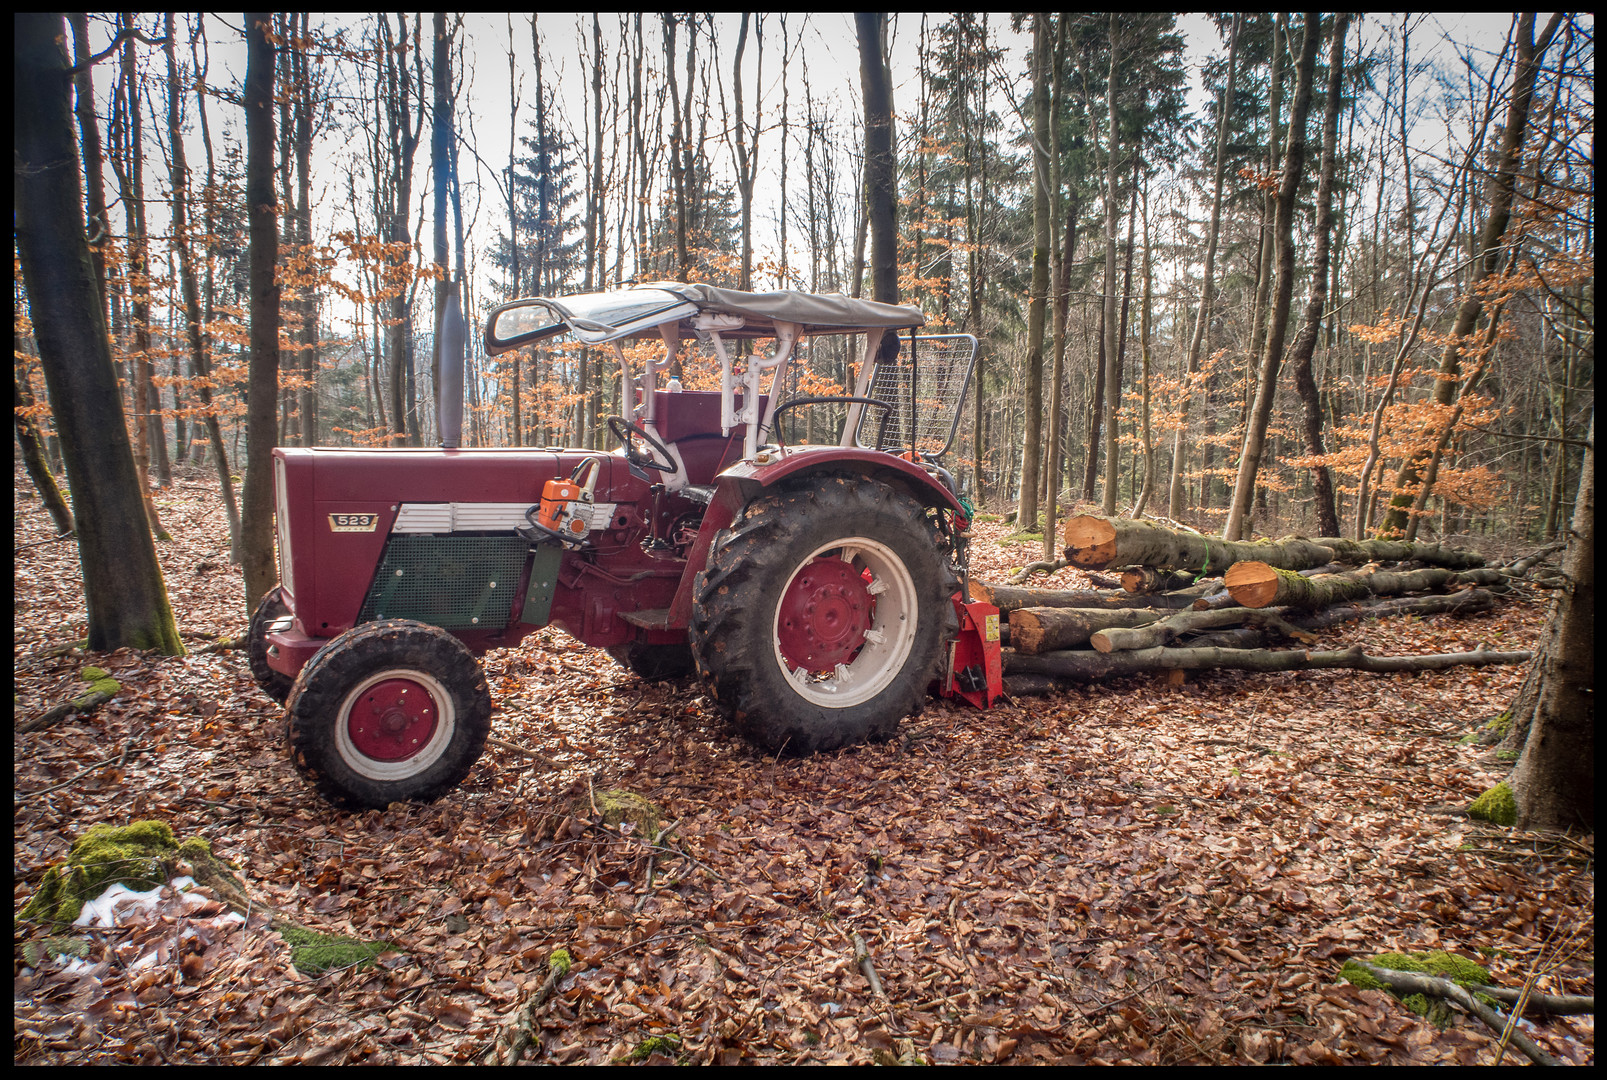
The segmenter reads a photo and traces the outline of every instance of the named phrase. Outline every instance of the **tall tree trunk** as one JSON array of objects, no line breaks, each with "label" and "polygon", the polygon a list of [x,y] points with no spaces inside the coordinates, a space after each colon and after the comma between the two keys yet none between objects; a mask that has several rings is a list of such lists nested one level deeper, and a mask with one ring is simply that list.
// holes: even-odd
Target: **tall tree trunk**
[{"label": "tall tree trunk", "polygon": [[[1473,273],[1442,356],[1432,397],[1435,404],[1444,407],[1451,403],[1459,380],[1461,351],[1465,340],[1472,334],[1484,306],[1478,283],[1495,274],[1505,249],[1503,240],[1510,221],[1518,173],[1540,61],[1562,23],[1563,13],[1554,13],[1537,42],[1534,36],[1534,12],[1518,15],[1517,56],[1509,98],[1509,109],[1497,161],[1497,171],[1490,181],[1491,203]],[[1380,535],[1396,535],[1408,532],[1409,512],[1422,479],[1423,458],[1408,456],[1395,479],[1395,492],[1380,526]]]},{"label": "tall tree trunk", "polygon": [[1188,348],[1181,414],[1173,442],[1173,453],[1168,495],[1168,516],[1176,520],[1182,512],[1182,493],[1189,408],[1192,397],[1189,380],[1199,372],[1201,352],[1206,328],[1210,320],[1215,294],[1214,268],[1219,239],[1226,157],[1226,134],[1236,86],[1238,37],[1244,17],[1241,12],[1235,15],[1230,35],[1227,76],[1220,103],[1215,155],[1212,208],[1208,230],[1201,298]]},{"label": "tall tree trunk", "polygon": [[1140,434],[1143,459],[1143,482],[1132,513],[1133,518],[1141,518],[1152,496],[1155,479],[1155,449],[1151,431],[1151,394],[1150,311],[1153,299],[1152,256],[1146,185],[1143,198],[1144,240],[1142,268],[1143,290],[1140,314],[1141,393]]},{"label": "tall tree trunk", "polygon": [[104,191],[102,147],[95,111],[92,54],[88,35],[87,12],[72,12],[68,16],[74,38],[74,83],[85,183],[86,204],[85,209],[91,260],[104,320],[108,301],[105,261],[105,244],[111,234]]},{"label": "tall tree trunk", "polygon": [[272,466],[279,384],[279,288],[274,279],[279,243],[273,154],[275,142],[274,91],[275,48],[271,13],[246,13],[247,66],[243,97],[247,124],[246,186],[249,239],[249,279],[250,361],[247,400],[247,449],[242,501],[241,562],[244,576],[246,611],[253,612],[278,579],[274,562],[273,527],[274,496]]},{"label": "tall tree trunk", "polygon": [[[1324,114],[1321,159],[1316,204],[1315,247],[1313,258],[1312,287],[1302,328],[1290,352],[1296,386],[1302,400],[1306,452],[1316,457],[1326,453],[1322,433],[1323,413],[1320,390],[1312,373],[1312,361],[1328,302],[1328,270],[1333,219],[1332,205],[1345,41],[1349,15],[1341,11],[1334,16],[1329,53],[1329,73]],[[1331,473],[1325,464],[1311,467],[1319,536],[1339,536],[1339,526]]]},{"label": "tall tree trunk", "polygon": [[1304,165],[1306,146],[1305,133],[1316,53],[1321,34],[1321,13],[1306,13],[1300,58],[1297,63],[1295,95],[1291,110],[1283,172],[1278,195],[1275,229],[1278,257],[1277,291],[1269,313],[1267,338],[1260,364],[1254,403],[1248,421],[1236,482],[1223,537],[1230,540],[1240,539],[1246,528],[1276,389],[1277,375],[1282,359],[1295,270],[1292,230],[1296,196]]},{"label": "tall tree trunk", "polygon": [[166,15],[166,53],[168,86],[168,122],[170,134],[170,183],[172,195],[172,225],[184,307],[185,333],[190,369],[216,467],[230,533],[231,561],[239,558],[240,518],[216,409],[212,396],[209,363],[202,335],[202,314],[188,219],[188,172],[183,143],[179,103],[182,92],[175,55],[176,30],[172,12]]},{"label": "tall tree trunk", "polygon": [[1594,828],[1594,764],[1593,727],[1595,598],[1593,548],[1594,510],[1593,464],[1594,450],[1593,412],[1563,568],[1565,583],[1557,610],[1549,624],[1530,676],[1513,707],[1510,720],[1514,743],[1523,749],[1510,780],[1521,828]]},{"label": "tall tree trunk", "polygon": [[[895,152],[892,81],[886,53],[887,15],[883,13],[856,13],[865,124],[865,184],[870,252],[872,300],[896,304],[899,296],[897,242],[897,166]],[[883,335],[882,358],[894,356],[899,345],[895,335]]]},{"label": "tall tree trunk", "polygon": [[1106,514],[1114,514],[1116,505],[1117,449],[1117,419],[1120,402],[1117,302],[1117,225],[1119,218],[1117,195],[1119,132],[1117,98],[1117,77],[1119,58],[1122,52],[1120,28],[1124,15],[1113,12],[1109,15],[1110,57],[1107,84],[1108,126],[1108,152],[1106,165],[1104,294],[1103,299],[1104,407],[1105,480],[1102,507]]},{"label": "tall tree trunk", "polygon": [[[21,457],[29,475],[60,535],[70,534],[75,531],[75,525],[69,509],[48,463],[39,430],[31,415],[36,403],[28,384],[26,375],[14,370],[14,431]],[[22,341],[20,332],[16,343],[20,354]]]},{"label": "tall tree trunk", "polygon": [[61,435],[75,517],[89,628],[87,645],[94,652],[129,647],[179,655],[184,653],[167,595],[142,499],[83,220],[83,197],[72,125],[72,78],[63,44],[66,34],[61,15],[21,12],[14,16],[14,226],[17,251],[55,420]]},{"label": "tall tree trunk", "polygon": [[[1039,508],[1040,463],[1042,455],[1043,394],[1043,350],[1047,314],[1050,250],[1052,243],[1050,173],[1050,92],[1051,44],[1047,13],[1039,12],[1033,15],[1033,148],[1034,236],[1029,307],[1024,415],[1024,442],[1017,519],[1017,530],[1031,532],[1037,527]],[[1044,544],[1047,552],[1053,549],[1051,530],[1046,525]]]}]

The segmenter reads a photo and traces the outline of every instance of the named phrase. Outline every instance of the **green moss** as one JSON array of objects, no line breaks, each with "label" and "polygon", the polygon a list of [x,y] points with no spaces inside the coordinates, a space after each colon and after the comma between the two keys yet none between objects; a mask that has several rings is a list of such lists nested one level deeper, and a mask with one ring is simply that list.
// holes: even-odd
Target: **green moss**
[{"label": "green moss", "polygon": [[315,976],[329,970],[351,967],[364,968],[370,966],[378,955],[390,948],[390,943],[385,941],[363,942],[353,938],[322,934],[304,927],[281,923],[275,927],[290,947],[292,963],[304,974]]},{"label": "green moss", "polygon": [[[1368,959],[1373,966],[1390,970],[1434,976],[1471,988],[1488,985],[1492,982],[1488,970],[1475,962],[1453,954],[1437,950],[1419,953],[1384,953]],[[1452,1020],[1452,1012],[1444,1000],[1420,994],[1396,995],[1407,1009],[1443,1027]],[[1369,971],[1354,960],[1345,962],[1340,973],[1340,977],[1360,989],[1376,989],[1394,993]]]},{"label": "green moss", "polygon": [[1502,782],[1479,796],[1469,807],[1468,812],[1471,817],[1507,827],[1515,825],[1517,818],[1516,804],[1511,788],[1507,783]]},{"label": "green moss", "polygon": [[93,826],[73,843],[64,862],[47,870],[36,893],[22,910],[22,917],[72,923],[82,911],[83,904],[117,882],[142,892],[167,881],[173,865],[180,856],[172,830],[166,823],[146,820],[119,827],[101,823]]},{"label": "green moss", "polygon": [[560,948],[553,951],[549,958],[549,970],[556,971],[560,978],[567,976],[572,969],[573,961],[571,954],[567,949]]},{"label": "green moss", "polygon": [[1511,709],[1509,709],[1494,717],[1485,725],[1486,730],[1498,735],[1504,736],[1510,728],[1512,719]]},{"label": "green moss", "polygon": [[[85,666],[79,674],[82,681],[89,683],[92,693],[102,693],[109,696],[117,694],[122,689],[119,681],[112,677],[105,670],[95,666]],[[87,703],[87,695],[74,701],[75,706]]]},{"label": "green moss", "polygon": [[675,1058],[682,1052],[682,1038],[673,1032],[645,1039],[634,1048],[627,1059],[632,1062],[643,1062],[656,1053]]},{"label": "green moss", "polygon": [[590,797],[576,800],[571,811],[578,816],[588,814],[594,804],[601,815],[605,826],[614,827],[628,821],[635,825],[635,834],[651,841],[657,836],[662,817],[662,810],[655,804],[640,795],[624,790],[611,789],[593,792]]}]

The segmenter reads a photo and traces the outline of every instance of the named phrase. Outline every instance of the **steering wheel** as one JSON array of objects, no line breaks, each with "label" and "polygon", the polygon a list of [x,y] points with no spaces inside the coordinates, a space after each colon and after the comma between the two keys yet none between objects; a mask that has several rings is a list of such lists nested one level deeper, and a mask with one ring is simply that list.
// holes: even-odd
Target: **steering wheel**
[{"label": "steering wheel", "polygon": [[652,469],[666,473],[674,473],[676,469],[675,465],[666,465],[638,452],[633,446],[632,437],[640,437],[667,460],[674,460],[666,447],[641,427],[616,415],[606,417],[606,423],[611,433],[621,441],[626,458],[632,465],[646,469]]}]

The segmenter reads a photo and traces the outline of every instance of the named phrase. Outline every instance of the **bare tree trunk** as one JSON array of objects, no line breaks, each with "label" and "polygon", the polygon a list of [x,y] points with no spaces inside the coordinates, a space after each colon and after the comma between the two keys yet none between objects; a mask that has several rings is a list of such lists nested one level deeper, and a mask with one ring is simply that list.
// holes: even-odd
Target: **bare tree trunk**
[{"label": "bare tree trunk", "polygon": [[83,198],[72,126],[72,78],[63,44],[66,36],[61,15],[20,12],[14,18],[14,228],[18,257],[56,424],[61,435],[74,507],[89,626],[88,647],[98,652],[127,647],[183,654],[141,497],[96,280],[83,227]]},{"label": "bare tree trunk", "polygon": [[[857,13],[856,17],[865,118],[865,185],[870,246],[870,268],[873,300],[896,304],[899,295],[897,245],[897,172],[891,75],[886,54],[887,13]],[[883,359],[893,354],[898,347],[895,335],[883,335]]]},{"label": "bare tree trunk", "polygon": [[[1047,311],[1050,250],[1052,243],[1050,172],[1051,134],[1050,129],[1050,86],[1051,48],[1047,13],[1039,12],[1033,15],[1033,147],[1034,235],[1025,378],[1023,454],[1016,529],[1026,532],[1036,529],[1039,516],[1039,495],[1043,416],[1043,351]],[[1050,527],[1045,525],[1046,558],[1053,545]]]},{"label": "bare tree trunk", "polygon": [[1230,510],[1222,535],[1229,540],[1239,539],[1246,529],[1275,394],[1293,288],[1294,265],[1293,222],[1295,200],[1304,165],[1306,145],[1305,132],[1317,46],[1321,35],[1321,13],[1306,13],[1301,53],[1297,66],[1295,95],[1291,110],[1283,172],[1278,198],[1275,231],[1278,253],[1278,278],[1276,296],[1271,309],[1266,344],[1261,358],[1254,404],[1249,418]]},{"label": "bare tree trunk", "polygon": [[[1348,13],[1335,13],[1329,52],[1329,75],[1323,125],[1321,162],[1316,200],[1315,252],[1313,258],[1312,287],[1303,325],[1290,353],[1296,386],[1304,406],[1303,419],[1307,453],[1314,456],[1325,454],[1322,432],[1323,413],[1320,392],[1312,372],[1312,360],[1328,302],[1328,269],[1333,222],[1332,201],[1337,145],[1338,119],[1343,73],[1344,41],[1348,26]],[[1338,536],[1339,528],[1331,471],[1320,463],[1311,468],[1319,533],[1326,536]]]},{"label": "bare tree trunk", "polygon": [[1592,416],[1563,569],[1565,583],[1560,603],[1548,627],[1531,676],[1511,711],[1512,743],[1522,746],[1522,753],[1510,779],[1521,828],[1593,828],[1594,729],[1594,566],[1593,559],[1594,491],[1593,482],[1594,420]]},{"label": "bare tree trunk", "polygon": [[242,503],[241,561],[245,580],[245,607],[250,613],[278,580],[274,563],[272,454],[277,428],[279,357],[279,288],[274,279],[279,245],[273,157],[275,140],[274,95],[275,47],[270,13],[246,13],[247,66],[243,97],[247,124],[246,178],[249,230],[249,307],[251,354],[247,406],[247,451]]},{"label": "bare tree trunk", "polygon": [[[1198,374],[1205,331],[1210,319],[1215,295],[1214,267],[1219,238],[1226,157],[1226,134],[1236,86],[1238,37],[1244,16],[1240,13],[1235,15],[1229,43],[1228,72],[1220,103],[1216,144],[1212,209],[1208,231],[1201,298],[1189,344],[1184,371],[1186,380]],[[1168,516],[1175,519],[1182,513],[1182,479],[1184,471],[1187,426],[1191,393],[1185,381],[1182,414],[1173,441],[1173,453],[1168,495]]]},{"label": "bare tree trunk", "polygon": [[[1539,63],[1561,24],[1563,13],[1555,12],[1537,42],[1534,37],[1534,13],[1520,13],[1517,35],[1518,52],[1509,99],[1509,108],[1495,174],[1491,181],[1491,206],[1481,240],[1479,258],[1442,356],[1432,400],[1439,406],[1449,405],[1456,390],[1463,342],[1472,334],[1484,304],[1477,285],[1495,273],[1506,247],[1503,241],[1510,219]],[[1410,507],[1422,478],[1423,460],[1408,456],[1395,480],[1395,493],[1380,526],[1380,535],[1400,535],[1408,531]]]},{"label": "bare tree trunk", "polygon": [[1117,83],[1118,59],[1122,52],[1120,28],[1123,15],[1113,12],[1109,15],[1110,57],[1107,84],[1108,124],[1108,154],[1106,172],[1104,294],[1103,298],[1104,406],[1105,482],[1102,505],[1105,514],[1114,514],[1116,505],[1117,450],[1116,425],[1120,402],[1119,349],[1116,297],[1116,233],[1119,216],[1117,193],[1119,133],[1117,114]]},{"label": "bare tree trunk", "polygon": [[168,121],[170,133],[170,182],[172,193],[172,224],[184,307],[185,337],[190,359],[190,367],[214,459],[229,527],[231,560],[238,560],[241,522],[212,392],[208,358],[202,335],[202,313],[188,221],[188,173],[183,144],[179,104],[182,92],[175,55],[176,32],[172,12],[166,15],[166,52],[168,85]]}]

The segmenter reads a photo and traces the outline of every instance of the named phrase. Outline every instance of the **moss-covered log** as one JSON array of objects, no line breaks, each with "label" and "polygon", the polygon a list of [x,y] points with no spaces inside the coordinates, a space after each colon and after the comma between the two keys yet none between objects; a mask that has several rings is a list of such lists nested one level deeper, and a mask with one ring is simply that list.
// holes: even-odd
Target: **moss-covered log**
[{"label": "moss-covered log", "polygon": [[1502,585],[1508,580],[1501,570],[1479,569],[1460,572],[1439,568],[1430,568],[1408,571],[1388,571],[1365,568],[1344,573],[1307,577],[1263,562],[1245,561],[1234,565],[1224,575],[1224,583],[1235,600],[1246,607],[1257,608],[1276,606],[1316,611],[1340,603],[1367,598],[1443,589],[1459,585]]},{"label": "moss-covered log", "polygon": [[1483,567],[1487,562],[1481,554],[1440,544],[1411,544],[1391,541],[1288,537],[1275,541],[1237,542],[1169,528],[1147,521],[1079,514],[1069,519],[1062,529],[1066,560],[1085,569],[1103,569],[1113,565],[1137,565],[1181,571],[1221,573],[1237,562],[1256,561],[1294,571],[1310,569],[1335,561],[1353,565],[1376,562],[1416,561],[1456,570]]},{"label": "moss-covered log", "polygon": [[1014,610],[1008,615],[1012,646],[1020,653],[1035,654],[1087,645],[1094,633],[1114,627],[1134,627],[1153,622],[1161,616],[1162,612],[1149,608],[1103,609],[1033,607]]},{"label": "moss-covered log", "polygon": [[[1442,614],[1469,615],[1493,610],[1498,604],[1497,598],[1485,589],[1470,589],[1452,593],[1414,597],[1378,598],[1338,606],[1316,612],[1295,613],[1283,612],[1282,622],[1303,631],[1317,631],[1361,619]],[[1286,640],[1289,635],[1283,629],[1265,626],[1246,625],[1204,632],[1189,638],[1187,645],[1194,648],[1261,648]],[[1252,609],[1240,609],[1248,614]]]},{"label": "moss-covered log", "polygon": [[1066,650],[1034,656],[1006,653],[1003,666],[1005,674],[1024,673],[1041,674],[1072,681],[1094,681],[1116,676],[1162,670],[1238,669],[1266,672],[1326,668],[1347,668],[1380,673],[1429,670],[1462,665],[1525,663],[1531,658],[1530,652],[1480,652],[1410,656],[1370,656],[1359,647],[1330,652],[1284,651],[1214,648],[1154,648],[1105,654],[1093,651]]}]

